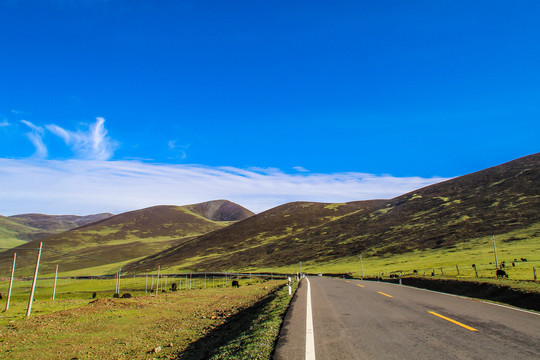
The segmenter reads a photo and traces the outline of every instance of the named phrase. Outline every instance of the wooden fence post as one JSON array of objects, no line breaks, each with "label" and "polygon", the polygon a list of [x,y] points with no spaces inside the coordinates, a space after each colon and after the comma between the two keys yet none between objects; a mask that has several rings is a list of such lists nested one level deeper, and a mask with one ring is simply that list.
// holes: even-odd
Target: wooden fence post
[{"label": "wooden fence post", "polygon": [[538,281],[537,280],[536,268],[534,266],[533,269],[534,281]]},{"label": "wooden fence post", "polygon": [[31,313],[31,309],[32,307],[35,290],[37,279],[39,266],[41,253],[42,249],[42,242],[40,242],[40,246],[38,252],[34,276],[32,285],[30,297],[28,306],[26,316],[29,317]]},{"label": "wooden fence post", "polygon": [[158,270],[156,282],[156,296],[158,293],[159,286],[160,270],[160,265],[158,265]]},{"label": "wooden fence post", "polygon": [[457,264],[456,265],[457,275],[460,275],[459,268]]},{"label": "wooden fence post", "polygon": [[6,304],[5,310],[6,312],[9,308],[11,295],[12,291],[12,287],[14,275],[16,260],[16,253],[14,253],[13,262],[11,271],[10,284],[9,282],[8,296]]},{"label": "wooden fence post", "polygon": [[52,300],[55,300],[56,289],[57,283],[58,267],[58,263],[56,266],[55,278],[54,282],[53,295]]}]

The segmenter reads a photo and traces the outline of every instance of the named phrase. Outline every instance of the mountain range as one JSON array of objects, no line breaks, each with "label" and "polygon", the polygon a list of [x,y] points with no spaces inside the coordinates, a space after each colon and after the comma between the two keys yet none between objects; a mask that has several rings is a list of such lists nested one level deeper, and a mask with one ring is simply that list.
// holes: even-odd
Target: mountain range
[{"label": "mountain range", "polygon": [[[26,248],[35,249],[42,240],[45,250],[43,272],[51,271],[57,262],[64,271],[86,269],[90,272],[110,272],[119,266],[130,272],[149,271],[158,267],[174,269],[215,271],[226,270],[277,268],[304,261],[323,263],[353,255],[383,256],[406,253],[417,250],[452,249],[457,245],[482,236],[504,234],[525,229],[534,229],[529,235],[536,239],[540,237],[537,231],[540,218],[540,152],[497,166],[426,187],[388,200],[373,200],[331,204],[308,202],[293,202],[256,214],[232,202],[221,200],[184,206],[157,206],[112,216],[101,214],[105,218],[95,222],[89,222],[65,232],[55,234],[0,253],[0,266],[9,267],[7,255],[16,252],[24,254]],[[0,232],[16,232],[19,226],[36,226],[35,216],[0,217]],[[28,272],[35,260],[35,250],[31,256],[23,256],[20,266]],[[59,225],[44,229],[46,221],[41,220],[41,231],[59,231]]]}]

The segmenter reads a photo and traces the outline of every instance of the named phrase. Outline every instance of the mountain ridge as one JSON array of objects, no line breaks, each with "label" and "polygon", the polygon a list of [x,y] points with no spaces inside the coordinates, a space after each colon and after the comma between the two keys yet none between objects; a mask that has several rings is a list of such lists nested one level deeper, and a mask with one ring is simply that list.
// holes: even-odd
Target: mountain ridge
[{"label": "mountain ridge", "polygon": [[[480,236],[505,233],[530,226],[540,221],[540,152],[496,166],[419,189],[389,200],[374,201],[371,208],[347,213],[325,222],[306,224],[296,224],[297,231],[287,234],[286,209],[289,203],[254,216],[225,229],[198,237],[165,252],[129,265],[134,271],[142,265],[151,266],[158,262],[170,265],[188,263],[198,270],[282,266],[312,259],[327,261],[363,253],[374,256],[395,254],[424,249],[450,248],[456,244]],[[281,216],[281,221],[272,232],[267,232],[256,223],[268,221],[271,216]],[[339,208],[340,204],[326,205]],[[242,228],[252,229],[247,234]]]}]

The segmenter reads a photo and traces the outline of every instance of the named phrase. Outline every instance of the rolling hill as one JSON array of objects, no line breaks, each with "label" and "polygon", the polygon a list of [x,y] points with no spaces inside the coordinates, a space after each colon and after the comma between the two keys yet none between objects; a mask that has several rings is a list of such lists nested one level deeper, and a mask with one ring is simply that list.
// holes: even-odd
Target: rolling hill
[{"label": "rolling hill", "polygon": [[[439,183],[392,199],[339,204],[294,203],[284,205],[254,216],[223,229],[187,241],[163,252],[130,264],[128,268],[133,271],[156,265],[205,270],[277,267],[309,260],[322,262],[362,253],[374,256],[403,253],[421,249],[451,248],[457,244],[482,236],[502,234],[538,226],[540,218],[540,154],[534,154],[494,167]],[[533,232],[532,237],[539,238],[540,234]]]},{"label": "rolling hill", "polygon": [[77,227],[104,219],[114,215],[110,214],[98,214],[85,216],[65,215],[24,214],[5,217],[0,215],[0,247],[5,248],[11,248],[25,243],[26,242],[46,237],[76,228]]},{"label": "rolling hill", "polygon": [[[156,206],[129,212],[106,218],[100,221],[84,225],[72,230],[27,243],[2,253],[0,259],[0,266],[10,269],[8,263],[13,251],[18,253],[17,267],[23,273],[29,273],[35,261],[35,250],[24,250],[39,248],[39,242],[43,241],[44,251],[42,258],[41,273],[51,272],[58,263],[62,272],[84,268],[103,267],[109,269],[120,263],[147,256],[181,243],[195,237],[227,226],[231,222],[219,221],[214,221],[180,206]],[[243,218],[249,215],[249,211],[238,205],[228,202],[219,201],[215,206],[212,202],[201,204],[189,205],[193,209],[215,209],[212,215],[219,210],[221,216],[235,222],[236,216]]]}]

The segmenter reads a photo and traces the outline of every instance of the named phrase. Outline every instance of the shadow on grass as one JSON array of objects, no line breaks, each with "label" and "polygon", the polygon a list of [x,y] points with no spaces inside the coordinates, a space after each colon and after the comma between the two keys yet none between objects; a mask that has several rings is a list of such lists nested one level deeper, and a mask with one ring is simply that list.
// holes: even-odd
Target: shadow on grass
[{"label": "shadow on grass", "polygon": [[176,359],[187,360],[197,360],[208,359],[216,355],[220,352],[220,348],[235,340],[239,336],[246,331],[248,331],[265,307],[277,297],[277,293],[282,287],[280,286],[257,302],[250,307],[243,310],[228,318],[226,322],[213,330],[200,339],[192,343],[182,352],[178,354]]}]

